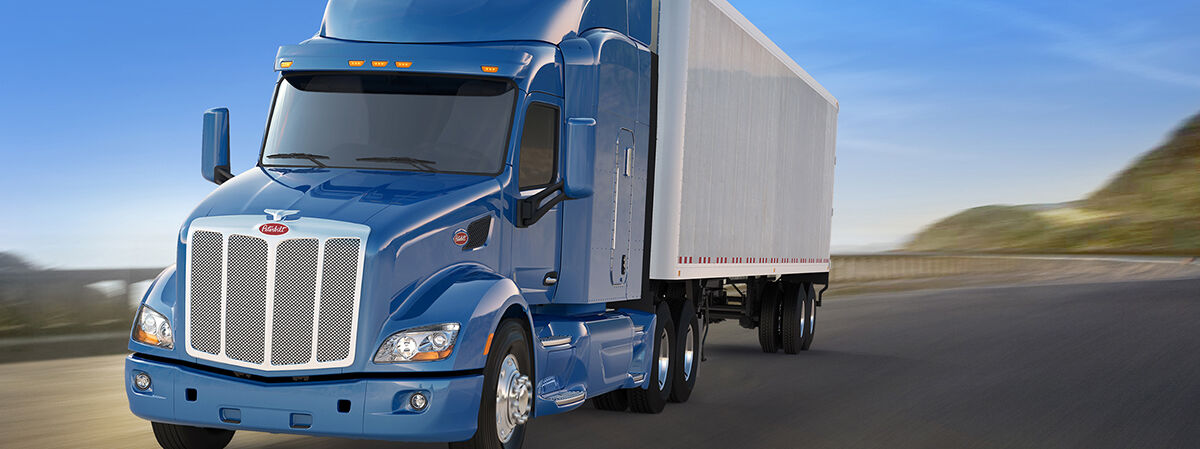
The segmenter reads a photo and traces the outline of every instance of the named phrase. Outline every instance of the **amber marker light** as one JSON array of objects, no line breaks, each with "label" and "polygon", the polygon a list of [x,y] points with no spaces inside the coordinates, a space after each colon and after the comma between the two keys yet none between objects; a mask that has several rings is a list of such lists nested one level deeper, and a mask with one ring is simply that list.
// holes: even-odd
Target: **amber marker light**
[{"label": "amber marker light", "polygon": [[362,67],[365,63],[365,61],[361,60],[351,60],[347,62],[350,67]]},{"label": "amber marker light", "polygon": [[388,61],[372,61],[371,64],[373,67],[380,68],[385,67],[388,65]]},{"label": "amber marker light", "polygon": [[285,69],[288,68],[292,67],[293,63],[293,61],[281,61],[280,63],[280,67]]},{"label": "amber marker light", "polygon": [[483,72],[488,73],[496,73],[500,70],[498,66],[482,66],[481,68]]},{"label": "amber marker light", "polygon": [[409,61],[396,61],[394,65],[398,68],[411,68],[413,64],[413,62]]}]

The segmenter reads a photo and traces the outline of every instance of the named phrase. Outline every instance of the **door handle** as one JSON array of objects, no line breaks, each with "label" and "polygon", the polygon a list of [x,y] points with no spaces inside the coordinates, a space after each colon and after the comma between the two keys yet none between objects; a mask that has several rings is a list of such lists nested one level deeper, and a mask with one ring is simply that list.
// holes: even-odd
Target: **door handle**
[{"label": "door handle", "polygon": [[545,275],[543,282],[543,286],[552,286],[557,284],[558,280],[558,272],[550,272]]}]

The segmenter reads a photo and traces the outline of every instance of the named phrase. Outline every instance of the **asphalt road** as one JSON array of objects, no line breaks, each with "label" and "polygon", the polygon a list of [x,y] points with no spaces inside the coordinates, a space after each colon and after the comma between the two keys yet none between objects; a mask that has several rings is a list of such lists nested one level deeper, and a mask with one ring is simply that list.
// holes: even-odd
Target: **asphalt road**
[{"label": "asphalt road", "polygon": [[[967,289],[871,295],[829,300],[820,311],[814,351],[795,356],[760,353],[754,333],[727,322],[713,327],[708,340],[709,360],[702,365],[698,389],[688,404],[673,404],[661,415],[601,412],[589,407],[567,414],[532,421],[526,448],[686,447],[691,448],[1120,448],[1200,448],[1200,280],[1150,282]],[[121,357],[101,357],[0,365],[0,447],[99,447],[126,448],[155,447],[148,425],[129,414],[121,387]],[[411,448],[442,447],[243,433],[234,438],[234,448]]]}]

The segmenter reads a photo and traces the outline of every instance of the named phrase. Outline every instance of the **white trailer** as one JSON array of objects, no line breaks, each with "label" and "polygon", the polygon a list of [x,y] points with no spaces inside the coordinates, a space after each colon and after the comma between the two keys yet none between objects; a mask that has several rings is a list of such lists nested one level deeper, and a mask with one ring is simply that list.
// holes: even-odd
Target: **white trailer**
[{"label": "white trailer", "polygon": [[838,104],[833,96],[725,0],[670,0],[661,2],[658,49],[660,57],[657,148],[655,165],[650,265],[650,279],[670,280],[828,273]]}]

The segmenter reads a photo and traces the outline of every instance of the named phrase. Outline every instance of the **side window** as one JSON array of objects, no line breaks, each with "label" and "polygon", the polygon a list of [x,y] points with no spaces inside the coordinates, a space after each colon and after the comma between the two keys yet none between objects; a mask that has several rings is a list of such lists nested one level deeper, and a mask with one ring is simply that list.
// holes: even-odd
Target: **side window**
[{"label": "side window", "polygon": [[539,103],[534,103],[529,106],[525,120],[521,143],[519,158],[519,185],[521,190],[549,186],[554,180],[556,172],[559,135],[559,113],[557,109],[551,106]]}]

